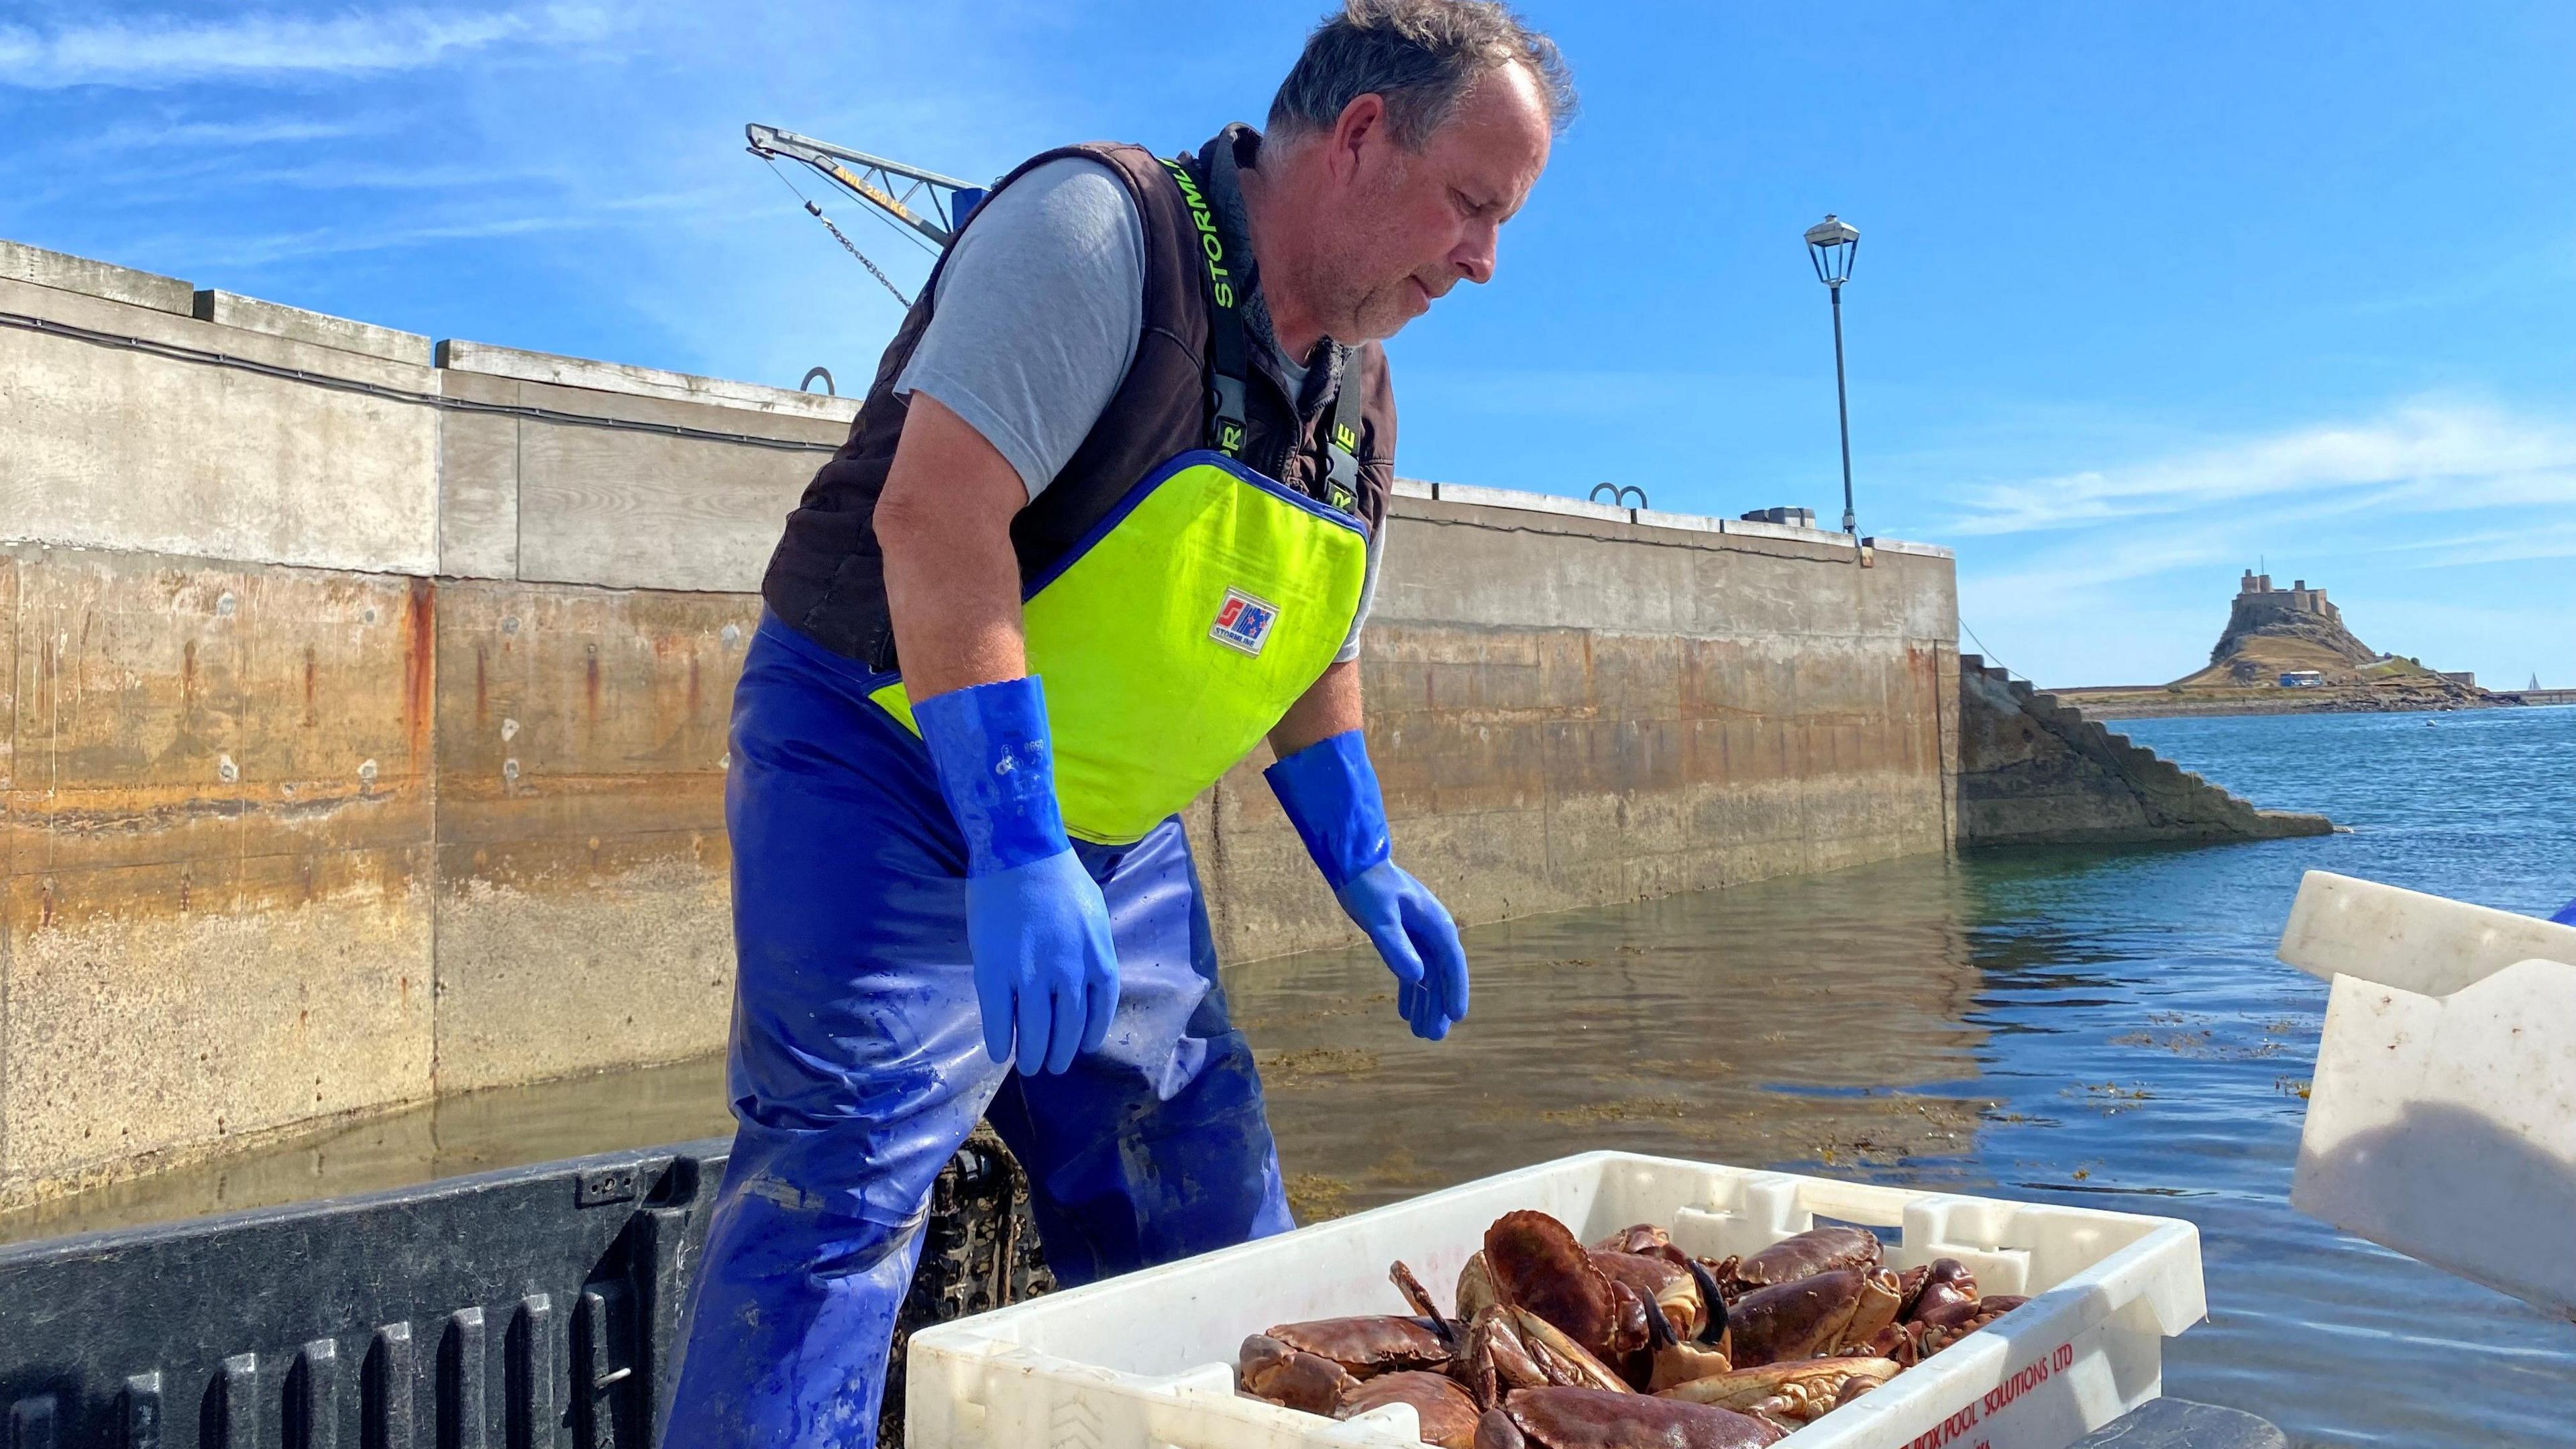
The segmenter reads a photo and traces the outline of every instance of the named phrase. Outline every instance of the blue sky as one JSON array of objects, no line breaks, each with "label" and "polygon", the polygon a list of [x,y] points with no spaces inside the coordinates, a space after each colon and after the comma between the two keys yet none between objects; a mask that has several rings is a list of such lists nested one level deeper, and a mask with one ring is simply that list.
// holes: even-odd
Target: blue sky
[{"label": "blue sky", "polygon": [[[1629,5],[1541,0],[1526,7],[1569,53],[1586,105],[1526,212],[1507,229],[1495,284],[1458,292],[1394,343],[1406,475],[1579,495],[1602,479],[1645,486],[1657,507],[1725,514],[1785,502],[1839,514],[1828,312],[1797,235],[1831,209],[1865,234],[1846,308],[1862,527],[1958,548],[1963,619],[2003,662],[2048,684],[2161,681],[2201,665],[2243,565],[2326,586],[2372,645],[2501,682],[2576,685],[2576,14],[2567,3]],[[1111,136],[1173,149],[1263,110],[1317,4],[980,4],[116,6],[0,0],[0,235],[422,332],[790,384],[814,363],[866,378],[898,309],[741,147],[741,124],[758,119],[975,177],[1059,140]],[[908,289],[927,261],[849,203],[835,216]]]}]

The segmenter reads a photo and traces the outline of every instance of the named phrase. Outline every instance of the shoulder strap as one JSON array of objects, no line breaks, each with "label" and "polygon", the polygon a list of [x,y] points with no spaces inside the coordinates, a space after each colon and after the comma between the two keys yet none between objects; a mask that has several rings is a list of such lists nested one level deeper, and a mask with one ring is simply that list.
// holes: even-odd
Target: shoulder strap
[{"label": "shoulder strap", "polygon": [[1361,416],[1367,385],[1366,353],[1360,348],[1351,349],[1339,379],[1328,440],[1329,466],[1326,501],[1336,508],[1356,515],[1359,483],[1357,452],[1360,440]]},{"label": "shoulder strap", "polygon": [[1209,442],[1228,458],[1240,457],[1247,436],[1246,385],[1248,354],[1234,273],[1227,264],[1225,246],[1202,188],[1187,162],[1172,158],[1161,158],[1181,190],[1191,216],[1204,266],[1211,320],[1210,378],[1213,400]]},{"label": "shoulder strap", "polygon": [[[1236,273],[1228,266],[1225,243],[1199,179],[1187,159],[1161,158],[1178,186],[1190,212],[1204,266],[1211,317],[1210,380],[1212,399],[1210,445],[1229,458],[1240,457],[1247,435],[1246,390],[1248,351]],[[1339,382],[1327,441],[1329,460],[1326,503],[1346,512],[1356,512],[1359,481],[1357,454],[1367,382],[1365,354],[1352,348]]]}]

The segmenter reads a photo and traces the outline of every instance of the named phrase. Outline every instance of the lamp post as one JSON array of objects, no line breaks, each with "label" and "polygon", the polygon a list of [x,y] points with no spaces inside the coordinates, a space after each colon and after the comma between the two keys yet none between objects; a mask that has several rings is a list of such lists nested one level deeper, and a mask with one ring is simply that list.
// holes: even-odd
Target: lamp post
[{"label": "lamp post", "polygon": [[1859,241],[1858,229],[1831,214],[1803,234],[1819,280],[1828,286],[1831,297],[1835,346],[1838,411],[1840,417],[1843,477],[1845,501],[1842,523],[1845,532],[1857,538],[1852,488],[1842,330],[1840,318],[1840,288],[1849,280]]}]

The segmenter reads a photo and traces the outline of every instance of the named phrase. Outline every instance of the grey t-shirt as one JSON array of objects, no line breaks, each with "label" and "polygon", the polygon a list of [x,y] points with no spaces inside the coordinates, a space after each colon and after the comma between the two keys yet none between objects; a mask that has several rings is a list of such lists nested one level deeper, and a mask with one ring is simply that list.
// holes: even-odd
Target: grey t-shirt
[{"label": "grey t-shirt", "polygon": [[[926,391],[984,436],[1010,462],[1033,500],[1062,469],[1125,379],[1143,327],[1144,242],[1141,219],[1121,180],[1103,163],[1069,156],[1036,167],[987,201],[954,245],[939,276],[933,316],[896,383],[897,394]],[[1370,536],[1361,606],[1336,662],[1357,658],[1360,629],[1373,602],[1382,551],[1382,527]],[[1302,394],[1306,369],[1272,349],[1295,395]]]}]

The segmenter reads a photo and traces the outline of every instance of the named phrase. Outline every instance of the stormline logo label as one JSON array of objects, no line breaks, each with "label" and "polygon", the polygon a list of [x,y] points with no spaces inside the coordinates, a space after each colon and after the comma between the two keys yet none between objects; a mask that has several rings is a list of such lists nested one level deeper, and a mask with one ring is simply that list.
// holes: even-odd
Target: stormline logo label
[{"label": "stormline logo label", "polygon": [[1234,588],[1229,587],[1211,628],[1209,637],[1248,655],[1258,657],[1278,616],[1278,606]]}]

